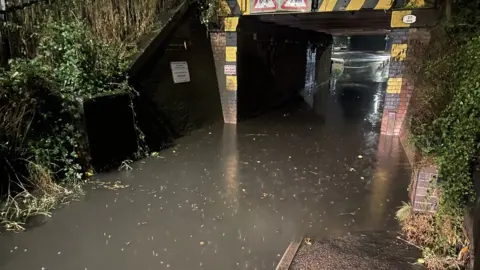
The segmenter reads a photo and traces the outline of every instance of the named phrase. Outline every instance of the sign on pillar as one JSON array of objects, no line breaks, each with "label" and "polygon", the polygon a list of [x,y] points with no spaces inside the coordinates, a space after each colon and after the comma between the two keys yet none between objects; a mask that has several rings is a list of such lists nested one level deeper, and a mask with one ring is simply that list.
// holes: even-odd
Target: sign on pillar
[{"label": "sign on pillar", "polygon": [[224,26],[226,38],[225,59],[224,69],[225,79],[226,85],[225,86],[227,91],[237,91],[237,35],[236,31],[238,23],[238,17],[229,17],[224,19]]},{"label": "sign on pillar", "polygon": [[277,9],[277,4],[276,0],[254,0],[251,9],[251,13],[258,13],[263,12],[276,11]]}]

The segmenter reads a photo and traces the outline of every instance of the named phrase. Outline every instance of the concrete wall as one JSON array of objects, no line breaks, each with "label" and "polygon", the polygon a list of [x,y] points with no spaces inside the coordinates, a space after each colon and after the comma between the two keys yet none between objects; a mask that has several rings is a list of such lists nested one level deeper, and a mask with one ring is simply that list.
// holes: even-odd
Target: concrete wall
[{"label": "concrete wall", "polygon": [[316,84],[314,97],[313,101],[314,101],[313,107],[318,115],[322,117],[326,117],[326,112],[327,102],[329,95],[332,66],[331,56],[332,56],[332,43],[328,43],[317,47],[316,64]]},{"label": "concrete wall", "polygon": [[[281,104],[287,100],[297,95],[300,90],[304,88],[307,47],[307,40],[295,40],[292,36],[288,42],[281,31],[283,27],[279,27],[273,31],[269,31],[260,27],[254,27],[246,20],[240,20],[238,39],[238,67],[239,81],[238,102],[238,117],[241,120],[270,109]],[[256,23],[260,25],[264,23]]]},{"label": "concrete wall", "polygon": [[[272,108],[280,105],[293,97],[298,97],[300,92],[305,86],[305,74],[307,51],[307,44],[314,44],[323,48],[331,44],[331,36],[309,31],[303,31],[258,21],[255,17],[231,17],[225,19],[224,31],[216,31],[211,33],[220,95],[222,99],[224,118],[225,123],[236,123],[238,119],[245,119],[259,114]],[[236,75],[225,74],[225,65],[236,67]],[[231,53],[235,51],[235,57]]]},{"label": "concrete wall", "polygon": [[[205,124],[221,120],[221,109],[213,57],[207,30],[200,22],[194,5],[176,22],[175,26],[160,44],[156,44],[157,48],[155,51],[136,73],[136,77],[131,79],[140,95],[136,103],[136,109],[140,127],[145,134],[148,145],[153,149],[160,148],[173,139]],[[190,75],[190,82],[174,84],[170,65],[171,61],[187,61]]]}]

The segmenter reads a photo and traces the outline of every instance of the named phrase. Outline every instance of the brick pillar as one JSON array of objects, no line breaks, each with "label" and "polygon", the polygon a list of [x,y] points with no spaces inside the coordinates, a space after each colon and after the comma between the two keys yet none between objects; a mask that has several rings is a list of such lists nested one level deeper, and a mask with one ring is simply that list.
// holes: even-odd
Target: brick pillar
[{"label": "brick pillar", "polygon": [[210,32],[211,40],[211,44],[214,56],[216,72],[221,101],[224,120],[225,123],[233,124],[237,124],[237,33],[236,31],[239,17],[226,17],[224,20],[224,31],[214,31]]},{"label": "brick pillar", "polygon": [[430,37],[428,29],[415,29],[404,28],[400,29],[393,29],[390,34],[391,50],[391,56],[389,72],[389,77],[385,99],[385,105],[382,120],[381,133],[387,135],[393,135],[397,136],[401,133],[404,121],[407,114],[410,98],[414,89],[413,79],[409,78],[405,71],[405,62],[413,56],[408,53],[410,47],[416,42],[424,43],[429,41]]},{"label": "brick pillar", "polygon": [[[414,82],[409,76],[405,69],[405,63],[414,64],[416,55],[421,52],[422,46],[417,47],[417,44],[421,45],[429,42],[430,38],[430,34],[428,29],[403,28],[393,29],[390,35],[391,56],[388,83],[381,129],[382,134],[389,135],[399,136],[412,166],[416,166],[416,162],[415,149],[406,141],[409,133],[408,126],[408,121],[405,121],[408,112],[410,99],[414,90]],[[435,212],[438,204],[438,191],[436,188],[436,176],[438,172],[436,165],[417,166],[412,175],[412,183],[410,189],[410,197],[414,211],[427,212]],[[405,24],[401,23],[398,26],[405,27]],[[392,28],[396,25],[392,23]],[[415,54],[412,52],[416,49]]]}]

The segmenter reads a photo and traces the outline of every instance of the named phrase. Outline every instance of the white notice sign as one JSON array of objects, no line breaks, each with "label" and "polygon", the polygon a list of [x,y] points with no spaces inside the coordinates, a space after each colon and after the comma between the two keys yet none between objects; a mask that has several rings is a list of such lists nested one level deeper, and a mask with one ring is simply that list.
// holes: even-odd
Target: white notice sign
[{"label": "white notice sign", "polygon": [[227,75],[236,75],[236,65],[225,65],[224,68],[224,74]]},{"label": "white notice sign", "polygon": [[188,67],[188,65],[186,61],[182,61],[180,62],[171,62],[171,65],[172,75],[174,83],[179,83],[190,82],[190,77]]},{"label": "white notice sign", "polygon": [[406,24],[411,24],[415,23],[417,18],[416,17],[415,15],[405,15],[402,19],[402,21]]},{"label": "white notice sign", "polygon": [[306,9],[307,7],[307,0],[287,0],[283,3],[282,8],[283,9]]}]

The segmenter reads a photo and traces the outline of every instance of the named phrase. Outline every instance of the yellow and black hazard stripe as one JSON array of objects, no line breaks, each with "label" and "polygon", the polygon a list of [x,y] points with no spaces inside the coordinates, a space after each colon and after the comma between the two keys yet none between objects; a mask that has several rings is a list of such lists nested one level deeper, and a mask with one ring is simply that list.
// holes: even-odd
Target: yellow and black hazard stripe
[{"label": "yellow and black hazard stripe", "polygon": [[239,1],[235,0],[223,0],[221,1],[222,7],[223,10],[225,6],[227,6],[229,10],[227,11],[228,13],[228,15],[241,15],[242,13],[241,7]]},{"label": "yellow and black hazard stripe", "polygon": [[221,0],[222,10],[225,6],[226,7],[225,11],[227,12],[229,16],[236,16],[249,14],[250,6],[250,1],[255,1],[253,0]]},{"label": "yellow and black hazard stripe", "polygon": [[321,12],[344,11],[356,11],[364,9],[385,10],[391,9],[393,5],[393,0],[319,0],[319,7],[318,11]]},{"label": "yellow and black hazard stripe", "polygon": [[[315,1],[307,1],[312,4],[318,12],[352,11],[367,10],[390,10],[403,9],[408,6],[415,7],[412,9],[419,9],[427,7],[425,0],[404,0],[399,2],[392,0],[321,0]],[[221,0],[222,5],[230,16],[248,15],[251,13],[250,8],[255,0]],[[278,6],[281,4],[283,0],[276,0]],[[255,12],[259,14],[263,12]]]}]

